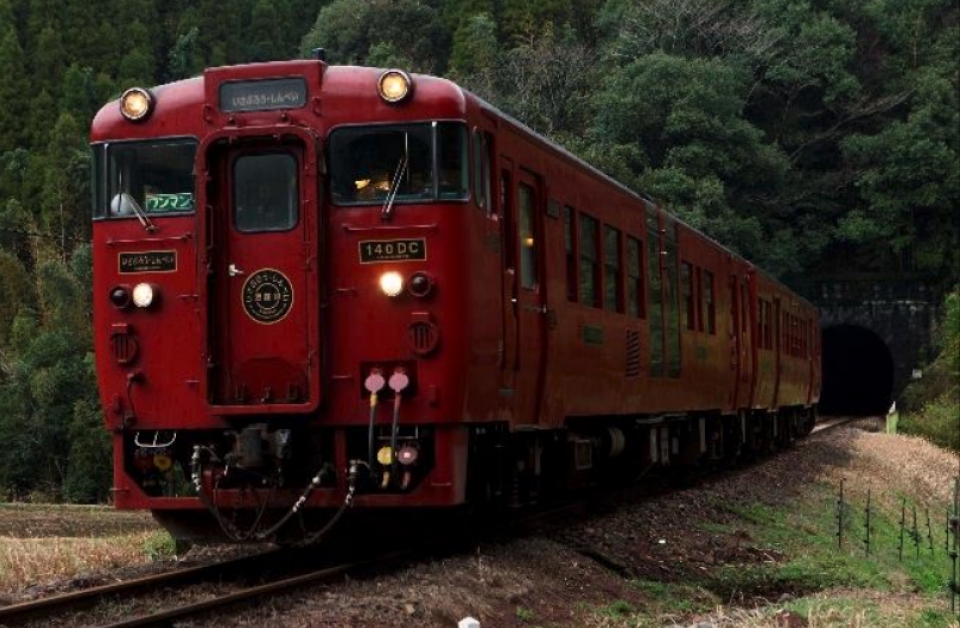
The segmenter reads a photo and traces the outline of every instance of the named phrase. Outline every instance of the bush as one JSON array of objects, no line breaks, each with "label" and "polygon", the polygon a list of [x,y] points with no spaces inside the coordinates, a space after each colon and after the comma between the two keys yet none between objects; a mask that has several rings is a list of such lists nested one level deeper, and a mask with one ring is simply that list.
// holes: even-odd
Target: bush
[{"label": "bush", "polygon": [[905,413],[900,422],[901,431],[921,436],[940,446],[960,451],[960,290],[955,290],[947,296],[944,306],[944,318],[938,334],[940,353],[925,371],[923,379],[911,384],[904,393]]}]

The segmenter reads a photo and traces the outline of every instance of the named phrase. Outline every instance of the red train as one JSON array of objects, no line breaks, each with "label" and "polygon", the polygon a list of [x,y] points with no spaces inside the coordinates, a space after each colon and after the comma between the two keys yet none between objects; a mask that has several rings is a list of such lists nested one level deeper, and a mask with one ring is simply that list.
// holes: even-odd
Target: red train
[{"label": "red train", "polygon": [[463,505],[518,506],[614,476],[631,477],[654,467],[703,465],[785,443],[811,430],[821,381],[817,309],[746,261],[449,81],[392,70],[331,66],[318,59],[208,69],[203,76],[150,89],[132,89],[97,113],[91,135],[94,158],[94,314],[97,368],[106,424],[113,434],[116,507],[148,509],[178,536],[217,535],[238,539],[296,536],[346,509],[450,508]]}]

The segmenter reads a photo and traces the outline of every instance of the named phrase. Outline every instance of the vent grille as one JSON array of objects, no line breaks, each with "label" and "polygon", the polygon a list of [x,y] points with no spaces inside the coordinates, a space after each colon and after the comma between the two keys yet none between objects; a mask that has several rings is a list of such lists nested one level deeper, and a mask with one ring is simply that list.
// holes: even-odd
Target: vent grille
[{"label": "vent grille", "polygon": [[626,366],[625,373],[627,377],[635,377],[640,375],[640,343],[639,334],[637,331],[629,330],[626,333]]},{"label": "vent grille", "polygon": [[137,340],[133,335],[123,332],[113,333],[110,339],[111,350],[118,363],[122,365],[127,365],[131,363],[136,359],[139,349]]},{"label": "vent grille", "polygon": [[433,352],[436,349],[439,342],[439,332],[437,326],[431,322],[418,321],[410,324],[408,328],[407,339],[410,349],[415,353],[419,355],[426,355]]}]

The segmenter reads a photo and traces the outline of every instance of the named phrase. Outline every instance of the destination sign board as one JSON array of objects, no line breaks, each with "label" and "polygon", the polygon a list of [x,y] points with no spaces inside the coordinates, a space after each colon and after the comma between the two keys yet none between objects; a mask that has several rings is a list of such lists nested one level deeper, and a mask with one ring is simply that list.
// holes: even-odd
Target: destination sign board
[{"label": "destination sign board", "polygon": [[241,112],[286,109],[297,109],[305,106],[307,99],[307,87],[305,78],[293,77],[289,78],[228,82],[221,85],[219,91],[220,109],[225,112]]}]

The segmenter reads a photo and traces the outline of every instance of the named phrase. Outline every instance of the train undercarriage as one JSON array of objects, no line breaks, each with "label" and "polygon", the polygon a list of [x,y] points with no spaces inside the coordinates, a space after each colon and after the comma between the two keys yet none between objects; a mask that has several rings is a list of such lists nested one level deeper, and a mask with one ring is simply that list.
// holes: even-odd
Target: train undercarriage
[{"label": "train undercarriage", "polygon": [[[568,420],[564,429],[509,430],[507,422],[440,428],[422,426],[393,433],[387,428],[372,435],[359,428],[309,430],[306,425],[272,428],[256,423],[239,430],[192,433],[188,441],[172,433],[155,433],[150,440],[139,434],[125,440],[124,469],[148,502],[129,505],[152,508],[155,518],[177,538],[258,542],[272,540],[295,542],[319,540],[348,510],[380,514],[465,508],[490,515],[560,502],[577,493],[598,486],[629,485],[651,477],[683,481],[781,449],[810,433],[816,421],[815,407],[795,407],[773,413],[758,411],[733,415],[709,414],[638,417],[594,417]],[[456,451],[458,442],[466,453],[465,482],[445,481],[460,474],[446,452]]]}]

